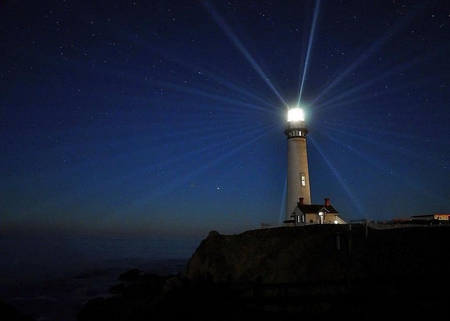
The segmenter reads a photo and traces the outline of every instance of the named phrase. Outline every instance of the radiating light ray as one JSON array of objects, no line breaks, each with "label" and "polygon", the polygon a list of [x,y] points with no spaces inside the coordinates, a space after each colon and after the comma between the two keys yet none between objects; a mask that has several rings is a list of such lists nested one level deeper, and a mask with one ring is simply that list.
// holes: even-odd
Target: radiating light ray
[{"label": "radiating light ray", "polygon": [[[367,100],[373,98],[373,94],[369,94],[363,95],[357,93],[364,89],[369,88],[375,84],[383,81],[400,72],[405,71],[420,63],[423,59],[421,56],[413,60],[405,62],[390,70],[386,72],[368,80],[343,92],[328,99],[321,104],[316,106],[318,109],[319,107],[328,109],[332,106],[342,106],[349,105],[350,103],[362,101]],[[412,83],[416,83],[418,81],[414,79],[414,81],[402,83],[401,86],[394,87],[388,90],[386,89],[378,93],[378,95],[386,95],[386,94],[398,91],[402,88],[406,88],[408,86]],[[337,105],[333,105],[333,103],[340,102],[350,96],[351,100],[347,100]],[[315,97],[311,103],[312,104],[318,100],[320,95]]]},{"label": "radiating light ray", "polygon": [[316,0],[316,5],[314,11],[314,15],[310,34],[305,62],[303,70],[303,73],[300,82],[300,86],[298,98],[297,106],[300,106],[303,91],[303,87],[306,79],[306,75],[308,70],[309,61],[312,48],[313,40],[314,38],[316,25],[320,7],[320,0],[318,0],[317,2]]},{"label": "radiating light ray", "polygon": [[[245,104],[240,100],[230,98],[230,92],[221,94],[217,91],[211,91],[211,88],[206,89],[202,89],[198,83],[194,86],[187,84],[181,84],[173,82],[169,82],[151,78],[143,75],[138,77],[137,76],[133,76],[128,72],[111,69],[109,72],[105,68],[101,71],[106,74],[110,74],[130,81],[136,83],[145,88],[147,87],[153,90],[156,87],[173,90],[179,93],[184,93],[196,98],[201,97],[217,101],[217,100],[236,104]],[[235,85],[228,81],[222,79],[220,85],[231,89],[246,96],[259,103],[258,105],[248,104],[247,107],[262,111],[266,110],[273,109],[273,104],[270,104],[268,100],[248,91],[246,91],[241,87]]]},{"label": "radiating light ray", "polygon": [[[332,126],[325,124],[322,126],[332,132],[339,133],[339,135],[334,135],[328,134],[329,137],[333,137],[333,140],[340,141],[344,146],[344,142],[337,139],[337,137],[342,137],[343,135],[355,138],[362,141],[370,143],[372,145],[381,147],[405,156],[408,159],[417,159],[426,164],[434,164],[440,166],[445,166],[446,162],[437,160],[428,153],[421,153],[419,147],[428,142],[427,137],[420,137],[394,131],[378,129],[380,128],[371,130],[364,126],[360,126],[344,124],[341,126],[347,129],[345,130],[340,129],[339,123],[335,123],[339,126]],[[381,141],[378,139],[372,139],[368,137],[378,137],[382,136],[391,137],[396,136],[417,144],[414,145],[418,147],[416,151],[409,151],[404,148],[399,148],[399,144],[392,144],[385,140]],[[349,129],[356,129],[359,131],[372,132],[376,132],[379,136],[368,136],[358,135]],[[382,169],[388,170],[386,167]],[[325,135],[322,131],[320,133]]]},{"label": "radiating light ray", "polygon": [[[260,96],[258,93],[252,93],[251,91],[245,90],[243,86],[238,86],[213,72],[209,71],[203,67],[198,65],[186,63],[186,57],[180,58],[173,54],[150,45],[146,41],[135,36],[135,33],[130,31],[128,36],[122,36],[135,46],[139,46],[159,55],[169,61],[183,67],[191,72],[201,71],[202,76],[215,80],[221,86],[232,89],[235,92],[242,94],[258,103],[258,105],[251,104],[245,106],[248,108],[255,108],[263,111],[267,111],[266,107],[274,109],[274,104],[270,104],[269,100]],[[194,97],[201,97],[228,102],[235,104],[242,104],[242,101],[230,97],[229,93],[225,93],[221,95],[217,92],[211,92],[210,88],[203,90],[201,88],[201,84],[196,83],[194,87],[188,83],[184,85],[167,82],[163,82],[159,79],[152,79],[152,77],[145,73],[145,67],[141,73],[135,72],[131,74],[129,71],[107,68],[106,66],[102,68],[102,72],[113,75],[118,76],[122,79],[126,79],[138,83],[143,86],[156,85],[160,87],[174,90],[181,93],[185,93]],[[267,83],[268,79],[251,56],[224,21],[220,17],[215,9],[210,4],[206,6],[216,15],[217,21],[227,34],[246,57]],[[270,82],[268,83],[281,100],[281,96]]]},{"label": "radiating light ray", "polygon": [[[359,150],[352,147],[346,141],[339,139],[340,135],[333,135],[320,132],[323,135],[329,137],[333,137],[333,141],[337,143],[353,154],[363,159],[375,168],[379,169],[392,176],[398,181],[419,193],[427,195],[431,197],[435,195],[428,192],[419,181],[410,179],[406,176],[396,172],[386,165],[381,162],[377,161],[372,157],[363,153]],[[417,152],[409,152],[404,149],[400,149],[395,145],[378,142],[380,141],[365,138],[359,135],[350,135],[352,136],[378,146],[382,146],[384,149],[388,149],[390,153],[395,153],[406,156],[405,159],[409,159],[416,158],[422,160],[427,164],[434,164],[435,160],[430,159],[426,160]],[[345,131],[339,130],[335,130],[341,133],[345,133]]]},{"label": "radiating light ray", "polygon": [[[177,154],[174,158],[166,158],[160,166],[165,164],[169,165],[174,164],[187,158],[192,158],[195,162],[195,157],[191,157],[204,153],[208,150],[214,150],[222,147],[226,148],[234,146],[236,142],[247,141],[248,137],[255,136],[264,136],[271,132],[271,127],[273,130],[274,125],[269,126],[260,126],[256,127],[249,124],[248,127],[236,128],[234,132],[229,130],[229,134],[217,130],[209,132],[207,138],[210,137],[204,144],[200,146],[195,150],[190,150],[182,155],[181,156]],[[159,165],[155,164],[158,168]]]},{"label": "radiating light ray", "polygon": [[172,89],[176,91],[176,92],[185,93],[197,98],[200,97],[206,98],[217,103],[218,102],[229,103],[233,105],[240,105],[259,111],[267,111],[274,107],[270,104],[265,100],[258,98],[258,101],[262,103],[257,105],[253,104],[247,104],[240,100],[230,98],[230,95],[225,93],[221,95],[219,92],[215,91],[207,90],[203,90],[189,86],[180,85],[172,83],[163,82],[155,81],[155,83],[162,87]]},{"label": "radiating light ray", "polygon": [[[377,168],[383,170],[387,172],[391,172],[389,168],[376,161],[371,157],[354,148],[350,147],[348,143],[343,140],[339,139],[340,135],[336,135],[326,134],[320,131],[320,135],[321,134],[328,137],[333,137],[333,142],[336,142],[347,150],[358,156]],[[362,136],[358,135],[351,135],[350,133],[350,136],[369,142],[374,145],[381,146],[385,149],[385,144],[379,142],[379,141],[371,139],[364,139]],[[343,131],[335,130],[341,133],[345,132]]]},{"label": "radiating light ray", "polygon": [[[172,53],[162,49],[151,46],[145,41],[135,37],[133,32],[130,32],[131,36],[127,37],[130,42],[137,45],[144,47],[152,52],[165,58],[170,58],[170,61],[192,72],[197,72],[201,71],[202,76],[208,77],[215,80],[219,84],[235,91],[243,94],[255,101],[257,101],[262,104],[270,106],[274,105],[269,105],[266,98],[260,96],[260,93],[255,93],[248,90],[245,90],[244,86],[238,86],[231,81],[227,80],[227,78],[219,75],[221,73],[217,71],[211,71],[204,67],[196,64],[186,62],[186,57],[179,57]],[[138,82],[143,80],[143,76],[139,76]],[[148,74],[144,77],[148,78]]]},{"label": "radiating light ray", "polygon": [[[221,148],[226,149],[235,145],[235,142],[247,141],[249,136],[264,136],[271,132],[271,128],[275,125],[261,126],[255,127],[254,124],[247,124],[247,127],[234,128],[235,131],[230,131],[228,137],[221,131],[216,128],[212,129],[209,131],[205,132],[210,139],[196,149],[192,149],[183,152],[179,149],[179,153],[172,155],[172,157],[166,157],[159,162],[155,162],[151,166],[147,166],[136,171],[136,172],[145,171],[150,171],[155,168],[170,167],[180,162],[186,162],[186,160],[191,159],[196,163],[197,156],[203,154],[209,150],[214,150]],[[189,130],[184,134],[189,140]],[[159,151],[164,155],[164,150],[162,149]],[[170,148],[174,147],[172,144]]]},{"label": "radiating light ray", "polygon": [[375,53],[379,51],[394,35],[402,31],[406,28],[409,23],[411,23],[418,13],[422,10],[424,6],[419,3],[404,19],[397,22],[395,26],[391,29],[387,30],[383,36],[381,37],[370,46],[364,54],[363,54],[341,73],[339,77],[337,77],[320,93],[319,93],[311,103],[312,104],[318,100],[322,98],[323,95],[327,93],[349,75],[365,61]]},{"label": "radiating light ray", "polygon": [[[204,67],[193,64],[186,65],[186,57],[181,58],[172,53],[150,44],[144,39],[138,38],[134,30],[119,29],[122,39],[125,39],[134,46],[139,46],[162,57],[169,58],[172,63],[175,63],[191,71],[200,70],[205,75],[215,80],[220,84],[244,94],[253,99],[258,101],[262,104],[268,104],[266,99],[258,95],[258,93],[252,93],[246,90],[242,87],[237,86],[224,78],[220,77],[216,73],[208,71]],[[242,53],[254,69],[260,75],[263,80],[273,91],[280,100],[286,105],[286,103],[278,91],[253,58],[231,29],[221,17],[215,8],[208,1],[203,1],[203,4],[219,26],[223,29],[228,37]],[[128,71],[119,72],[118,70],[110,69],[109,72],[107,66],[102,66],[103,72],[105,72],[129,78],[132,77]],[[149,75],[137,75],[135,81],[142,83],[144,78],[144,77],[149,78]],[[108,29],[106,25],[104,29]]]},{"label": "radiating light ray", "polygon": [[227,36],[234,44],[244,56],[254,69],[260,76],[261,78],[281,101],[286,107],[287,103],[275,87],[271,82],[269,78],[263,71],[257,63],[253,58],[245,47],[231,29],[221,17],[214,7],[210,3],[206,1],[207,2],[203,2],[206,7],[213,18],[218,24],[226,34]]},{"label": "radiating light ray", "polygon": [[[196,139],[201,136],[205,137],[205,142],[212,141],[222,141],[224,137],[240,138],[245,139],[246,135],[251,135],[258,132],[259,129],[267,131],[272,130],[276,127],[276,123],[270,122],[265,126],[255,121],[255,114],[244,114],[249,110],[244,108],[237,111],[241,112],[233,116],[227,115],[226,119],[219,115],[212,115],[206,111],[203,116],[197,112],[193,118],[185,117],[183,121],[174,124],[171,118],[164,119],[157,124],[152,123],[146,124],[141,122],[138,127],[134,122],[130,127],[131,131],[126,131],[122,137],[111,139],[113,134],[123,130],[115,126],[99,127],[80,127],[63,133],[59,130],[54,133],[62,136],[75,138],[79,141],[85,140],[86,135],[98,137],[96,141],[88,140],[83,144],[83,150],[98,151],[103,151],[105,147],[119,149],[124,152],[136,144],[133,143],[140,140],[149,141],[142,146],[144,146],[153,140],[156,143],[152,137],[148,135],[149,130],[158,132],[168,139],[174,136],[180,137],[184,140]],[[161,140],[159,151],[164,151],[165,147],[173,146],[164,143],[166,139]],[[134,117],[147,118],[145,113]],[[50,151],[44,150],[42,156]],[[70,149],[70,145],[67,145],[66,149]],[[75,151],[78,153],[83,153],[83,151]],[[61,148],[61,143],[56,147]],[[125,125],[121,121],[120,126]]]},{"label": "radiating light ray", "polygon": [[167,194],[182,183],[186,183],[190,179],[195,176],[201,173],[223,161],[230,158],[239,151],[245,148],[259,140],[262,140],[265,135],[265,131],[261,131],[261,135],[255,135],[244,143],[232,149],[226,149],[226,152],[222,156],[202,165],[194,167],[195,169],[190,172],[185,174],[181,176],[169,183],[163,186],[160,186],[157,191],[153,191],[150,195],[146,193],[141,199],[141,201],[135,203],[136,206],[142,206],[147,203],[155,199]]},{"label": "radiating light ray", "polygon": [[330,159],[332,159],[333,158],[325,154],[325,153],[321,147],[316,143],[312,137],[310,135],[309,139],[313,144],[316,148],[323,159],[335,176],[342,187],[349,197],[349,198],[353,203],[359,212],[358,214],[367,217],[366,211],[364,209],[362,205],[358,200],[358,199],[347,183],[345,183],[345,179],[343,179],[340,173],[335,166],[331,163]]},{"label": "radiating light ray", "polygon": [[[103,66],[101,70],[103,74],[112,76],[127,80],[145,88],[147,87],[153,90],[156,88],[170,89],[180,93],[185,93],[193,96],[197,96],[207,98],[214,98],[221,97],[224,101],[228,101],[242,104],[242,100],[240,101],[231,99],[229,92],[221,94],[217,90],[212,93],[210,87],[202,89],[203,83],[201,79],[196,82],[191,80],[184,84],[173,82],[163,81],[159,78],[153,77],[146,72],[145,68],[140,72],[131,73],[127,70]],[[192,73],[197,73],[200,69],[203,78],[213,79],[219,86],[229,88],[233,92],[241,94],[253,101],[258,102],[259,108],[264,109],[263,105],[268,108],[274,108],[274,104],[271,104],[267,98],[261,96],[257,93],[246,90],[244,86],[239,86],[228,80],[224,77],[219,76],[213,72],[206,70],[204,67],[192,64],[188,64],[182,59],[172,54],[166,53],[166,58],[170,56],[170,61],[184,68]],[[150,48],[154,53],[161,54],[161,50],[157,51],[154,49]],[[135,39],[133,43],[137,41]],[[123,97],[129,97],[125,95]]]},{"label": "radiating light ray", "polygon": [[[171,183],[158,186],[158,190],[154,192],[150,198],[147,193],[141,198],[146,198],[150,201],[169,193],[181,183],[185,182],[191,177],[197,175],[232,156],[239,151],[259,140],[261,140],[271,131],[269,126],[259,126],[257,127],[253,124],[248,124],[247,128],[243,127],[239,129],[235,128],[235,133],[231,133],[230,138],[225,139],[221,139],[222,133],[215,131],[211,133],[220,137],[216,138],[212,137],[210,143],[206,143],[195,150],[167,154],[162,151],[163,155],[171,155],[171,157],[164,157],[160,162],[154,162],[150,165],[139,167],[131,171],[126,171],[124,175],[116,176],[108,180],[104,180],[99,184],[89,187],[89,195],[103,194],[105,190],[110,190],[135,182],[135,180],[144,176],[154,175],[157,171],[163,171],[167,173],[166,179],[171,180]],[[42,202],[43,205],[35,207],[47,208],[55,205],[70,202],[86,195],[87,190],[75,188],[55,198],[50,198]],[[227,151],[221,156],[199,167],[199,155],[204,155],[210,151],[216,150],[221,149]],[[192,167],[197,169],[188,174],[177,170],[177,164],[181,162],[185,163],[190,161],[194,163]],[[73,175],[83,169],[78,166],[75,168],[71,168],[64,170],[56,168],[51,171],[58,171],[55,176]],[[91,168],[97,166],[104,166],[105,162],[105,157],[96,161],[91,160],[83,165],[84,169]],[[105,163],[115,163],[120,162],[120,159],[130,157],[126,154],[123,154],[108,158]],[[54,175],[56,173],[47,173],[46,175]],[[146,153],[144,149],[142,153],[144,157]],[[98,145],[105,145],[101,141]]]}]

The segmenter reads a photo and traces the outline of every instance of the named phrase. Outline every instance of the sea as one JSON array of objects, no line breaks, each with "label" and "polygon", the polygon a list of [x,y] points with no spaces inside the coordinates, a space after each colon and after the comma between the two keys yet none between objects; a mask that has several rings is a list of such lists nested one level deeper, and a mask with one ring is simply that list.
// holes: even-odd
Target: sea
[{"label": "sea", "polygon": [[144,272],[166,275],[176,274],[181,271],[202,241],[200,237],[184,238],[129,238],[57,236],[48,237],[28,236],[24,237],[2,236],[0,240],[0,301],[11,305],[24,314],[32,316],[36,321],[76,321],[76,315],[88,300],[97,297],[110,297],[109,289],[120,282],[119,275],[131,269],[138,269]]}]

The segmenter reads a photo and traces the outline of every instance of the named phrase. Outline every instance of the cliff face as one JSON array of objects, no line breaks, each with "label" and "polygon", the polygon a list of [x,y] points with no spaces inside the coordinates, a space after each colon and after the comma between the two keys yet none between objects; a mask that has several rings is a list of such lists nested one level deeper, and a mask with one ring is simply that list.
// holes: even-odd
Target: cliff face
[{"label": "cliff face", "polygon": [[204,282],[227,283],[243,285],[248,284],[285,284],[307,282],[343,281],[348,282],[370,278],[441,277],[447,279],[450,266],[449,248],[450,244],[450,226],[436,226],[389,229],[373,229],[360,225],[312,225],[301,227],[285,227],[248,231],[238,235],[221,235],[213,231],[200,245],[192,256],[181,277],[194,282]]},{"label": "cliff face", "polygon": [[[339,225],[322,226],[294,227],[286,227],[249,231],[239,235],[223,235],[213,232],[202,242],[193,255],[181,276],[196,282],[206,281],[237,284],[268,283],[283,283],[300,282],[344,278],[351,268],[348,261],[349,255],[347,247],[348,235],[343,235]],[[338,250],[338,236],[340,244]]]},{"label": "cliff face", "polygon": [[[200,244],[184,269],[176,276],[167,278],[159,294],[145,292],[148,285],[133,289],[132,295],[124,295],[111,301],[103,300],[100,311],[97,305],[91,306],[99,316],[107,314],[106,320],[158,320],[176,317],[187,317],[199,320],[297,320],[301,317],[329,317],[340,316],[356,320],[377,320],[381,318],[396,316],[413,320],[446,320],[448,315],[446,308],[450,299],[450,257],[448,249],[450,242],[450,226],[429,226],[378,230],[359,225],[314,225],[302,227],[284,227],[249,231],[236,235],[221,235],[213,230]],[[102,320],[87,312],[78,320]],[[137,298],[130,301],[127,297]]]},{"label": "cliff face", "polygon": [[390,229],[372,229],[362,225],[313,225],[302,227],[285,227],[250,231],[237,235],[220,235],[214,231],[200,244],[187,265],[178,277],[185,285],[189,284],[194,289],[210,284],[222,284],[233,293],[234,302],[238,302],[241,311],[266,319],[275,320],[280,317],[294,319],[300,316],[330,316],[339,315],[360,320],[374,320],[391,314],[412,319],[443,320],[450,297],[450,257],[448,248],[450,244],[450,226],[426,226]]}]

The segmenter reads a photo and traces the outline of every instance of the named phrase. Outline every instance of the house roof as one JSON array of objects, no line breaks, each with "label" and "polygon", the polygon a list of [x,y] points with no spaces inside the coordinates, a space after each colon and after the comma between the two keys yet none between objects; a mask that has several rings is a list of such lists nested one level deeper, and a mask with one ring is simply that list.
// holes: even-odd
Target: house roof
[{"label": "house roof", "polygon": [[327,214],[336,214],[338,213],[335,208],[331,205],[325,205],[321,204],[315,205],[314,204],[308,205],[302,204],[298,204],[298,208],[305,214],[317,214],[323,209],[327,210]]}]

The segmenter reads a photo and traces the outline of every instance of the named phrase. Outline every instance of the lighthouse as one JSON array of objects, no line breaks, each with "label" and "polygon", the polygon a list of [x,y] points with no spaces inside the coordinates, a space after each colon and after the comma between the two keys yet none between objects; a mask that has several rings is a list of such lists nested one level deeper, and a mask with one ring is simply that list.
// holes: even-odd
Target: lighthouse
[{"label": "lighthouse", "polygon": [[303,204],[311,204],[310,183],[309,176],[307,152],[306,141],[306,136],[308,132],[306,127],[303,109],[298,107],[288,108],[287,125],[284,132],[287,137],[287,179],[286,202],[286,214],[284,223],[289,224],[294,223],[295,211],[298,203],[301,198]]}]

